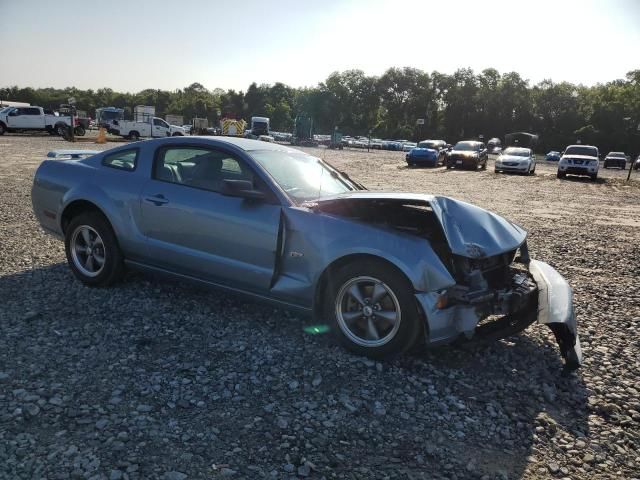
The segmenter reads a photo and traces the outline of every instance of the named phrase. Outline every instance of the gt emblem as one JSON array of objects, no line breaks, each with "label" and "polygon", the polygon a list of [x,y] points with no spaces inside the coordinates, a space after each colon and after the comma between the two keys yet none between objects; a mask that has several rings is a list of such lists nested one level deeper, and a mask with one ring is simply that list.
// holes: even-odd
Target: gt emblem
[{"label": "gt emblem", "polygon": [[298,252],[294,251],[291,251],[290,254],[290,256],[294,258],[298,258],[303,257],[303,253]]}]

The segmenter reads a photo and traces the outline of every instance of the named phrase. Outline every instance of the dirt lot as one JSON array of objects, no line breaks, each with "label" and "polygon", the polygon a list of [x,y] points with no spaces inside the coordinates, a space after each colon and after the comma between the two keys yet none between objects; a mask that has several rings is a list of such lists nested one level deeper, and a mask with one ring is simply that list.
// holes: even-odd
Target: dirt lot
[{"label": "dirt lot", "polygon": [[[578,373],[564,379],[557,347],[548,329],[534,325],[524,333],[481,350],[469,351],[444,347],[381,364],[356,357],[333,345],[327,335],[311,335],[302,331],[307,322],[281,310],[134,274],[113,289],[88,289],[75,280],[65,263],[62,243],[41,233],[31,212],[30,187],[36,167],[49,149],[70,148],[60,138],[5,135],[0,140],[0,478],[182,479],[241,478],[502,478],[640,478],[640,341],[640,175],[628,186],[621,171],[602,170],[599,181],[555,179],[555,165],[539,164],[535,177],[495,175],[492,162],[486,172],[407,169],[400,152],[314,151],[373,189],[389,189],[450,195],[500,213],[529,229],[531,254],[555,266],[573,285],[585,363]],[[111,146],[86,145],[98,149]]]}]

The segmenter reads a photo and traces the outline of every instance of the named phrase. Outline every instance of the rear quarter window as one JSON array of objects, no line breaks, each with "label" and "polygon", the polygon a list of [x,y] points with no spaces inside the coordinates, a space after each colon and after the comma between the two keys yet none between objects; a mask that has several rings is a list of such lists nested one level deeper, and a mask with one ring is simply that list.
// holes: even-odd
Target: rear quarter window
[{"label": "rear quarter window", "polygon": [[104,166],[121,170],[132,171],[137,167],[138,149],[131,149],[108,154],[103,158],[102,163]]}]

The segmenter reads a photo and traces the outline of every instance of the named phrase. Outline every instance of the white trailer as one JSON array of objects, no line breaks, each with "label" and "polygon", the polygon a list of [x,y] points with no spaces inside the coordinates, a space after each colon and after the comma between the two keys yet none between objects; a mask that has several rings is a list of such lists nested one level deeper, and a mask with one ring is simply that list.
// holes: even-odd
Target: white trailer
[{"label": "white trailer", "polygon": [[134,121],[139,122],[144,122],[148,123],[155,115],[155,106],[147,106],[139,105],[134,107],[133,115]]}]

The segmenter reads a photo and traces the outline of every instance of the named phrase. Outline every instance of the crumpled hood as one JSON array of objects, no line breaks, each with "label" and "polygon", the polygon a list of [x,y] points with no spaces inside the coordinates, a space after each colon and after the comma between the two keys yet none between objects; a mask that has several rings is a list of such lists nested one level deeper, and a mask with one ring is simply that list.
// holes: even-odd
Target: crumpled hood
[{"label": "crumpled hood", "polygon": [[515,250],[526,240],[527,232],[518,226],[498,215],[476,206],[449,197],[407,193],[365,192],[353,192],[330,197],[325,197],[306,204],[311,207],[315,204],[320,206],[324,203],[347,202],[351,200],[362,201],[395,201],[418,205],[423,202],[429,205],[442,226],[446,239],[453,254],[471,258],[489,257]]}]

